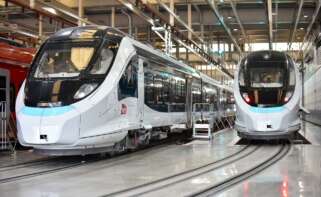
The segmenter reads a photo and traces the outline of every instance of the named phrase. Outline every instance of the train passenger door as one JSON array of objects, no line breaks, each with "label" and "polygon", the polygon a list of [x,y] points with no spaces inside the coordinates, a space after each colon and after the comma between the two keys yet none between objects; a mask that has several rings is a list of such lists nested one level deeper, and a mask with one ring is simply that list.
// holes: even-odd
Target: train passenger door
[{"label": "train passenger door", "polygon": [[191,128],[192,126],[192,78],[187,78],[186,81],[186,108],[187,128]]},{"label": "train passenger door", "polygon": [[137,105],[138,111],[138,119],[141,125],[143,124],[144,112],[144,100],[145,102],[144,93],[144,65],[146,65],[147,64],[142,57],[139,57],[138,62],[138,101]]}]

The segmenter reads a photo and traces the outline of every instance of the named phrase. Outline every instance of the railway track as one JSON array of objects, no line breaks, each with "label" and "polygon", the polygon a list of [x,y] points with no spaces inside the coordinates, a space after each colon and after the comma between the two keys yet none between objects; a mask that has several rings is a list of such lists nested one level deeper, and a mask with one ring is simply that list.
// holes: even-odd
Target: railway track
[{"label": "railway track", "polygon": [[225,157],[195,168],[181,172],[181,173],[176,174],[159,179],[143,184],[133,187],[118,191],[104,195],[102,196],[119,196],[117,195],[124,196],[137,196],[161,189],[173,184],[177,184],[178,183],[192,178],[209,172],[222,167],[227,164],[232,163],[238,160],[243,157],[247,156],[258,150],[259,146],[253,146],[247,145],[241,149]]},{"label": "railway track", "polygon": [[191,196],[212,196],[218,193],[228,189],[234,185],[243,181],[251,177],[264,170],[283,158],[283,157],[287,155],[291,148],[291,144],[283,144],[277,152],[271,156],[267,158],[262,162],[257,165],[254,166],[243,172],[222,181],[212,186],[200,191],[198,191],[190,195]]},{"label": "railway track", "polygon": [[[263,146],[250,146],[248,145],[240,150],[226,157],[221,159],[198,167],[193,169],[187,170],[178,174],[173,175],[144,184],[111,193],[102,196],[146,196],[154,194],[153,192],[178,184],[182,184],[186,181],[194,178],[214,171],[225,167],[249,156],[255,152]],[[223,180],[216,184],[199,191],[194,192],[189,196],[211,196],[232,186],[254,175],[272,165],[281,159],[287,154],[290,149],[290,145],[282,145],[276,153],[254,166],[241,173],[227,178]]]},{"label": "railway track", "polygon": [[138,154],[141,157],[148,153],[152,151],[156,151],[165,147],[168,149],[167,145],[173,144],[177,142],[177,141],[182,139],[178,137],[173,137],[175,138],[160,141],[156,141],[149,145],[143,148],[134,151],[129,153],[123,153],[110,157],[90,156],[92,157],[59,157],[43,159],[39,159],[32,161],[25,162],[13,165],[0,166],[0,184],[16,181],[28,178],[62,171],[94,163],[101,161],[106,161],[110,162],[110,166],[116,165],[128,161]]}]

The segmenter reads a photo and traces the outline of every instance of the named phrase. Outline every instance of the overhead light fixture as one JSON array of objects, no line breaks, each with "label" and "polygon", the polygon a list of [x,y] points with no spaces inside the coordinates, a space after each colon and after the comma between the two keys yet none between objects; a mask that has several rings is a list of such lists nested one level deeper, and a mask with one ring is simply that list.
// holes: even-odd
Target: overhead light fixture
[{"label": "overhead light fixture", "polygon": [[307,18],[308,18],[308,15],[305,15],[302,17]]},{"label": "overhead light fixture", "polygon": [[43,9],[52,14],[57,15],[57,11],[53,8],[49,7],[42,7]]},{"label": "overhead light fixture", "polygon": [[238,29],[236,28],[234,28],[233,31],[238,31]]},{"label": "overhead light fixture", "polygon": [[303,26],[302,28],[301,26],[300,30],[304,30]]},{"label": "overhead light fixture", "polygon": [[227,19],[231,20],[233,17],[232,16],[228,16]]}]

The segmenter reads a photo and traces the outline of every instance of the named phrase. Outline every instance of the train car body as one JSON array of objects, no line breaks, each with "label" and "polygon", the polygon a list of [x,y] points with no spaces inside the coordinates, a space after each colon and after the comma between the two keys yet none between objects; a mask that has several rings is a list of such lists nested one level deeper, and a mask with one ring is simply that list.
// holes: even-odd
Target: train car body
[{"label": "train car body", "polygon": [[300,75],[298,69],[294,64],[291,58],[284,53],[273,51],[258,51],[250,54],[241,61],[238,70],[235,75],[234,93],[236,104],[236,117],[235,128],[238,132],[238,135],[243,138],[258,139],[273,139],[288,138],[300,129],[300,123],[299,114],[301,94],[301,84]]},{"label": "train car body", "polygon": [[[192,113],[198,118],[211,115],[218,108],[219,88],[218,83],[210,78],[148,46],[136,41],[115,29],[101,26],[87,26],[61,30],[51,37],[42,45],[33,62],[30,73],[18,96],[16,104],[16,110],[18,122],[18,137],[21,144],[27,146],[32,146],[36,150],[45,154],[60,155],[91,154],[117,148],[122,149],[148,143],[150,139],[168,131],[170,127],[179,124],[184,124],[191,127]],[[198,104],[203,102],[210,103],[207,110],[201,109],[196,109]]]}]

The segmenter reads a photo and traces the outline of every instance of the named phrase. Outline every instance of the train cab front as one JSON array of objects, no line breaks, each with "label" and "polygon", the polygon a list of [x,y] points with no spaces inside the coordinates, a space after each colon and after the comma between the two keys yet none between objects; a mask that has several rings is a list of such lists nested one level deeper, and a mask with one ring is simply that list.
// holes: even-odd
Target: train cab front
[{"label": "train cab front", "polygon": [[235,86],[235,95],[237,102],[237,115],[235,127],[240,137],[244,138],[261,139],[274,139],[287,138],[300,129],[300,122],[298,114],[300,98],[300,84],[298,81],[299,77],[298,72],[289,56],[283,53],[274,51],[261,51],[252,53],[241,61],[239,71],[236,77]]},{"label": "train cab front", "polygon": [[96,90],[105,78],[116,53],[115,47],[105,44],[109,41],[105,39],[106,31],[104,28],[94,27],[90,27],[71,28],[65,29],[58,32],[47,40],[41,47],[34,60],[27,78],[17,97],[16,106],[18,134],[19,142],[24,146],[42,147],[59,146],[66,147],[75,145],[79,139],[80,127],[82,112],[82,106],[86,107],[90,107],[90,103],[86,102],[86,98]]}]

